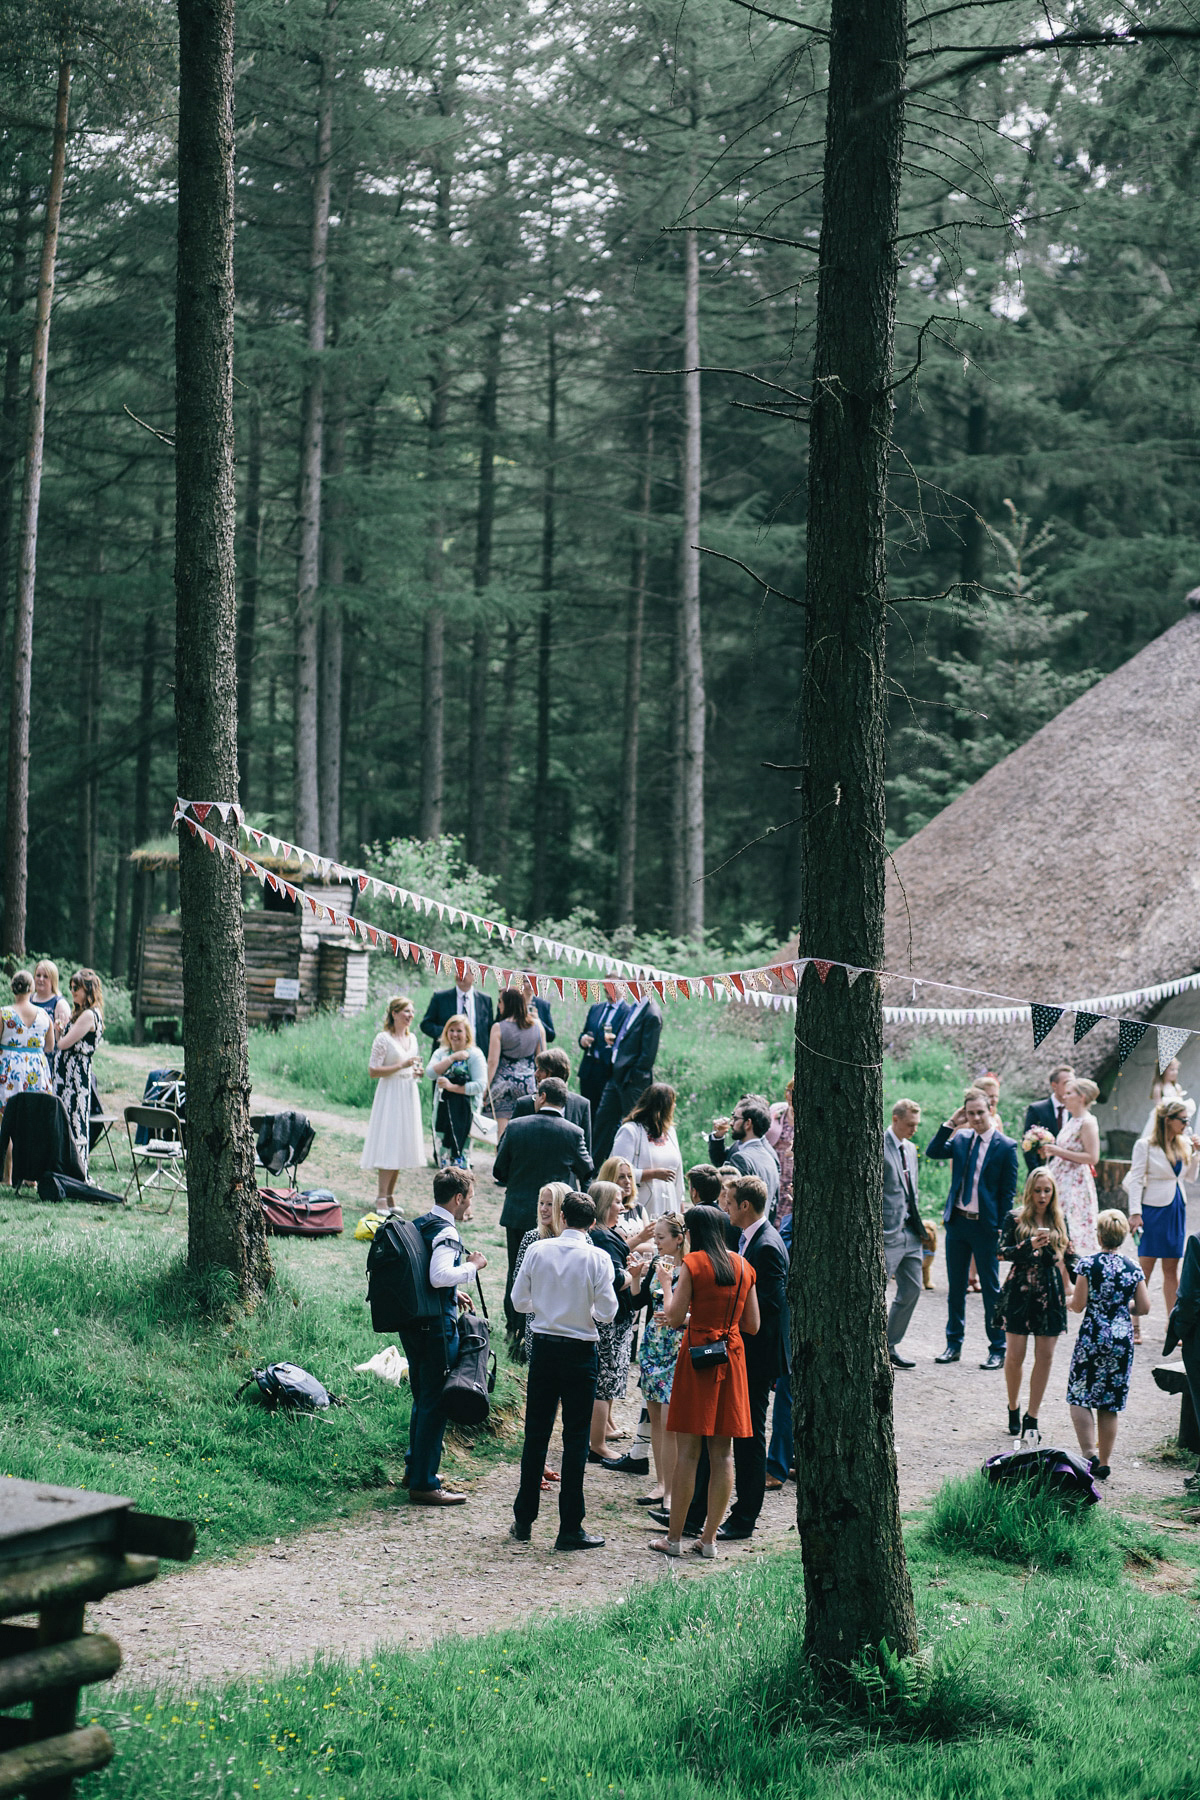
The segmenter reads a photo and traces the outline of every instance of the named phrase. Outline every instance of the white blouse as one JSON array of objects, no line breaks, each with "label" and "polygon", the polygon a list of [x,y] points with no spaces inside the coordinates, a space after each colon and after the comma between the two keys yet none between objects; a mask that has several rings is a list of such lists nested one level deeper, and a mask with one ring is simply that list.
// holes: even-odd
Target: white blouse
[{"label": "white blouse", "polygon": [[[670,1127],[664,1139],[659,1143],[652,1142],[644,1125],[626,1120],[619,1128],[613,1143],[612,1156],[625,1158],[633,1168],[641,1202],[652,1220],[667,1212],[682,1210],[687,1201],[681,1152],[674,1126]],[[642,1169],[654,1167],[669,1168],[677,1173],[674,1181],[643,1181]]]}]

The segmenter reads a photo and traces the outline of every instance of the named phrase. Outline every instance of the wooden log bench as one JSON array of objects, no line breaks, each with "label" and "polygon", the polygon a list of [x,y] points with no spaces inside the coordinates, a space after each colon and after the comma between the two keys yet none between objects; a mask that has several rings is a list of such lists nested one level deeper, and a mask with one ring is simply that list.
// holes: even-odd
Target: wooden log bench
[{"label": "wooden log bench", "polygon": [[[16,1479],[0,1479],[0,1800],[19,1794],[37,1795],[38,1800],[67,1800],[75,1777],[105,1766],[115,1752],[112,1738],[104,1728],[76,1726],[80,1688],[110,1678],[121,1665],[120,1647],[110,1636],[84,1631],[86,1605],[122,1588],[146,1584],[157,1576],[160,1557],[188,1561],[195,1549],[195,1527],[190,1522],[136,1512],[128,1499]],[[15,1716],[9,1709],[29,1705],[29,1716]],[[33,1615],[37,1624],[14,1624],[9,1621]]]}]

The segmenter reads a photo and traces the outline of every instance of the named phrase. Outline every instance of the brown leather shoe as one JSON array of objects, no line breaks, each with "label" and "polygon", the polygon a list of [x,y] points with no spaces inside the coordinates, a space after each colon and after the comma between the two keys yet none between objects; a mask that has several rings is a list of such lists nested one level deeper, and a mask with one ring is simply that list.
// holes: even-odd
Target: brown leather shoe
[{"label": "brown leather shoe", "polygon": [[767,1476],[765,1482],[765,1489],[772,1492],[781,1490],[784,1484],[778,1479],[772,1476]]},{"label": "brown leather shoe", "polygon": [[410,1504],[428,1506],[455,1506],[467,1503],[468,1495],[441,1488],[425,1491],[409,1491]]}]

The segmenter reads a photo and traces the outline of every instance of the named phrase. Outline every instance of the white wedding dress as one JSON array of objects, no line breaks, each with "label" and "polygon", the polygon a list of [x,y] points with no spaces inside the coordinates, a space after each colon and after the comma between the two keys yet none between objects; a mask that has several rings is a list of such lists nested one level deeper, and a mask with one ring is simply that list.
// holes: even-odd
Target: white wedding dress
[{"label": "white wedding dress", "polygon": [[420,1046],[411,1031],[398,1038],[383,1030],[374,1039],[370,1055],[370,1068],[396,1068],[400,1072],[381,1077],[374,1084],[375,1091],[360,1166],[364,1170],[420,1168],[426,1166],[419,1088],[414,1072],[420,1060]]}]

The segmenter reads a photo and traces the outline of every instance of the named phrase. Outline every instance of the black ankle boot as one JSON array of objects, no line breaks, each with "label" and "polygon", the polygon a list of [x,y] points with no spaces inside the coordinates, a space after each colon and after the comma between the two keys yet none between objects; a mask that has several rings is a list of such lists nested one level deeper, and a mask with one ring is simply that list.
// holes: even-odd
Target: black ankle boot
[{"label": "black ankle boot", "polygon": [[1021,1431],[1021,1413],[1019,1408],[1008,1408],[1008,1434],[1014,1437],[1019,1436]]},{"label": "black ankle boot", "polygon": [[1023,1419],[1021,1429],[1021,1435],[1023,1443],[1027,1437],[1031,1439],[1034,1446],[1040,1443],[1040,1434],[1037,1418],[1026,1412]]}]

